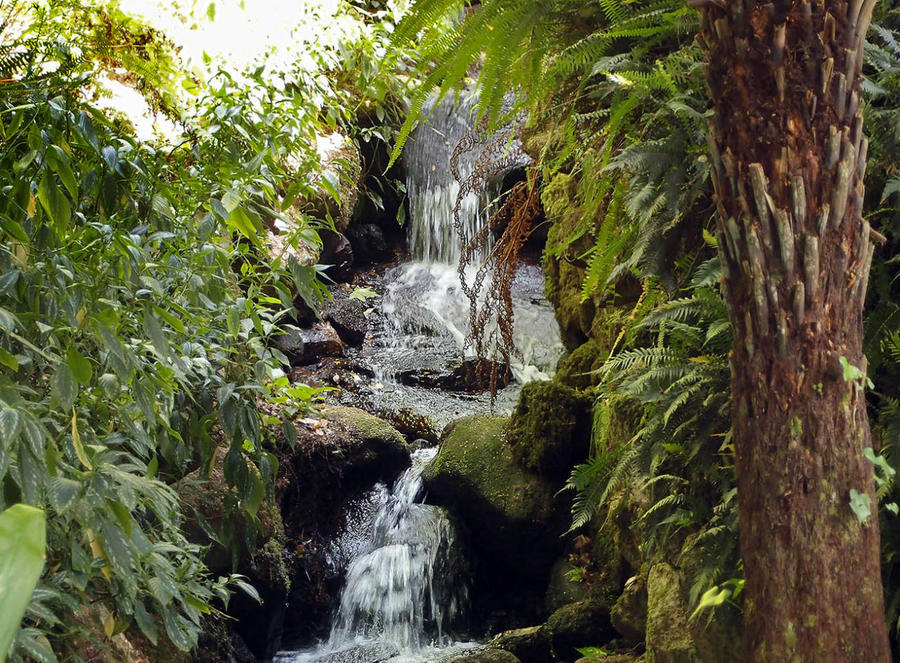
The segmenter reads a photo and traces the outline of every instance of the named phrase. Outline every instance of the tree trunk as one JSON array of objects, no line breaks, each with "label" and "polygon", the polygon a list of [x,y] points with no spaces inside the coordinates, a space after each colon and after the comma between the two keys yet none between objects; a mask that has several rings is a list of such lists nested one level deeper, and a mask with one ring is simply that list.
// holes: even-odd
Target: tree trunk
[{"label": "tree trunk", "polygon": [[[745,568],[745,651],[748,659],[757,662],[884,663],[890,660],[880,574],[880,545],[872,465],[863,455],[870,442],[863,383],[852,367],[866,370],[862,347],[862,312],[873,249],[869,224],[861,218],[867,141],[863,135],[860,91],[862,48],[875,0],[692,0],[702,8],[701,36],[709,56],[708,83],[715,113],[711,123],[710,150],[719,217],[719,249],[725,270],[725,293],[736,338],[731,358],[734,439],[738,484],[741,545]],[[869,497],[872,514],[861,523],[851,508],[851,490]]]}]

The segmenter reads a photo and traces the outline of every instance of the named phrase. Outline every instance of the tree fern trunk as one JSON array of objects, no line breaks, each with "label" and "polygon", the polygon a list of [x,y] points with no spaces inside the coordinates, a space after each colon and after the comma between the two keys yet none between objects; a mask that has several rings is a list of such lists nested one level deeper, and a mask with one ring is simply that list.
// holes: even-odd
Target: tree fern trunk
[{"label": "tree fern trunk", "polygon": [[[725,266],[726,294],[736,341],[731,358],[734,437],[738,478],[741,543],[746,575],[745,650],[750,661],[883,663],[890,660],[881,588],[879,538],[872,465],[862,455],[871,441],[861,381],[845,373],[845,362],[865,370],[862,348],[862,311],[873,248],[868,223],[861,218],[867,142],[862,132],[860,89],[862,48],[875,0],[693,0],[702,6],[702,36],[709,55],[708,81],[714,109],[710,145],[719,216],[719,250]],[[869,497],[873,514],[861,524],[850,506],[851,489]]]}]

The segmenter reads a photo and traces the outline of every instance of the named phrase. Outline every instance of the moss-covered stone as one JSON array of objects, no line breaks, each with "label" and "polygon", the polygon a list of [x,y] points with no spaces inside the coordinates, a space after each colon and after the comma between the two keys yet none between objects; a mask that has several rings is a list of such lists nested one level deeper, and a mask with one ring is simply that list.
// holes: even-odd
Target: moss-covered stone
[{"label": "moss-covered stone", "polygon": [[602,603],[590,600],[585,600],[564,606],[553,613],[544,625],[549,639],[553,656],[559,660],[574,660],[580,657],[577,648],[602,645],[615,635],[610,624],[608,607]]},{"label": "moss-covered stone", "polygon": [[560,359],[554,377],[555,381],[573,388],[582,390],[594,385],[600,380],[597,372],[602,366],[608,355],[608,349],[604,349],[593,339],[589,339],[580,345]]},{"label": "moss-covered stone", "polygon": [[516,461],[524,468],[558,477],[567,476],[574,465],[587,459],[590,445],[592,398],[567,386],[551,381],[537,381],[526,384],[521,391],[518,403],[509,422],[508,437]]},{"label": "moss-covered stone", "polygon": [[489,647],[472,653],[466,654],[451,659],[446,663],[523,663],[513,654],[505,650]]},{"label": "moss-covered stone", "polygon": [[465,513],[465,519],[476,526],[483,525],[482,531],[490,540],[496,537],[488,529],[495,529],[497,538],[515,537],[523,528],[548,526],[558,512],[554,507],[552,488],[532,474],[524,471],[515,462],[511,450],[505,438],[506,417],[475,415],[457,421],[449,425],[442,438],[439,452],[431,466],[424,473],[425,482],[434,495],[442,498]]},{"label": "moss-covered stone", "polygon": [[561,486],[524,469],[515,462],[505,438],[506,417],[475,415],[450,424],[445,430],[438,454],[423,476],[430,501],[447,507],[461,523],[474,544],[471,548],[476,571],[473,583],[473,609],[488,616],[495,611],[503,611],[502,623],[510,624],[510,614],[515,614],[520,623],[532,623],[542,617],[547,574],[553,561],[561,552],[561,535],[569,525],[570,519],[565,498],[556,494]]},{"label": "moss-covered stone", "polygon": [[330,405],[320,407],[320,414],[326,421],[332,435],[342,439],[342,451],[343,455],[342,472],[346,475],[366,474],[387,475],[392,473],[384,468],[401,468],[409,465],[409,450],[403,436],[389,423],[358,408]]},{"label": "moss-covered stone", "polygon": [[508,651],[513,654],[523,663],[545,663],[551,660],[550,643],[545,629],[541,626],[523,628],[505,631],[495,636],[490,642],[490,646]]},{"label": "moss-covered stone", "polygon": [[588,585],[579,578],[575,578],[577,570],[568,557],[564,556],[556,560],[551,569],[545,599],[546,610],[551,613],[568,604],[587,599],[588,595]]},{"label": "moss-covered stone", "polygon": [[647,610],[647,595],[646,580],[644,576],[638,575],[631,578],[626,582],[624,590],[613,606],[610,617],[613,627],[627,640],[633,643],[637,643],[643,640],[646,632]]},{"label": "moss-covered stone", "polygon": [[648,663],[699,663],[700,659],[697,655],[688,623],[689,613],[684,591],[682,574],[667,562],[658,562],[650,568],[647,580],[647,602],[646,645]]},{"label": "moss-covered stone", "polygon": [[573,349],[585,341],[589,336],[595,310],[592,300],[582,301],[582,286],[586,265],[580,258],[590,247],[590,233],[582,233],[581,239],[571,242],[571,238],[579,234],[579,228],[583,222],[582,213],[577,197],[577,179],[570,174],[560,173],[554,175],[542,190],[541,198],[547,219],[551,222],[545,247],[544,260],[547,299],[553,304],[564,342],[568,348]]}]

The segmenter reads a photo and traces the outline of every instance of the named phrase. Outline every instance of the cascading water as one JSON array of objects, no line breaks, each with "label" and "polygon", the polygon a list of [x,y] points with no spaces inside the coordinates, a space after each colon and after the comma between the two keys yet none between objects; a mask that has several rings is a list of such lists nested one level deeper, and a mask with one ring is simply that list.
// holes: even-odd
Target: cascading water
[{"label": "cascading water", "polygon": [[[502,194],[498,177],[487,182],[481,192],[464,195],[455,211],[460,184],[451,168],[451,157],[458,143],[474,130],[475,95],[466,91],[456,100],[450,95],[426,111],[428,120],[414,131],[404,152],[410,208],[408,239],[412,261],[389,270],[385,276],[385,290],[380,303],[380,328],[376,330],[365,357],[381,383],[396,385],[396,374],[421,367],[430,370],[458,358],[468,332],[470,303],[459,283],[458,264],[465,243],[486,225],[494,201]],[[513,285],[514,312],[517,320],[513,339],[520,353],[513,361],[512,371],[518,385],[533,379],[548,379],[564,349],[552,309],[543,296],[543,279],[538,266],[522,265]],[[525,167],[529,161],[516,140],[498,155],[491,152],[486,142],[458,154],[456,175],[464,182],[480,168],[490,171]],[[478,265],[487,258],[491,245],[490,238],[474,257],[467,277],[471,280]],[[450,418],[468,413],[464,408],[444,408]],[[404,390],[398,385],[392,392],[395,396]]]},{"label": "cascading water", "polygon": [[438,661],[450,654],[469,648],[471,644],[451,642],[447,630],[454,621],[461,617],[467,602],[465,567],[454,546],[455,531],[444,510],[417,501],[422,488],[421,472],[434,457],[437,449],[419,449],[412,454],[412,465],[395,483],[392,490],[379,483],[363,500],[364,505],[377,505],[375,509],[363,508],[361,518],[353,519],[331,545],[336,558],[351,556],[339,605],[328,642],[310,651],[281,653],[276,659],[279,663],[358,663],[390,660],[395,663]]}]

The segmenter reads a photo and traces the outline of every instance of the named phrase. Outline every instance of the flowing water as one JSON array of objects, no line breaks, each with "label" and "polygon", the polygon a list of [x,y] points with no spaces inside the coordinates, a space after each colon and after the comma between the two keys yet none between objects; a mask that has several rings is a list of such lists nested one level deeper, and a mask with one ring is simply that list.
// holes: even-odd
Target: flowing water
[{"label": "flowing water", "polygon": [[[358,357],[374,374],[367,397],[368,405],[375,410],[408,408],[429,416],[439,428],[455,418],[481,412],[509,413],[515,403],[522,384],[535,379],[549,379],[564,349],[553,311],[543,294],[543,274],[537,265],[521,264],[512,285],[516,351],[511,366],[514,382],[499,393],[493,405],[488,395],[441,391],[412,385],[401,377],[405,374],[424,373],[439,374],[460,361],[469,324],[470,302],[460,286],[458,264],[465,242],[485,226],[493,202],[499,196],[502,173],[526,166],[530,160],[515,140],[499,155],[482,146],[460,154],[457,164],[460,178],[468,178],[479,166],[497,174],[478,195],[470,193],[458,203],[459,230],[454,225],[454,211],[460,186],[449,166],[455,145],[474,128],[473,110],[474,98],[464,93],[457,102],[449,96],[429,110],[428,121],[413,132],[404,153],[410,209],[408,239],[411,261],[386,271],[379,288],[383,293],[370,320],[370,336]],[[475,258],[476,264],[485,259],[491,246],[489,241]],[[475,265],[466,271],[468,282],[473,281]]]},{"label": "flowing water", "polygon": [[437,661],[474,647],[473,643],[453,642],[449,629],[462,618],[468,601],[466,565],[455,545],[455,530],[444,509],[417,501],[422,489],[421,471],[434,457],[437,449],[419,449],[412,454],[412,465],[391,488],[379,483],[352,508],[343,532],[332,543],[331,555],[335,564],[349,561],[346,580],[328,641],[310,650],[280,653],[275,659],[280,663],[371,663],[387,660],[397,663]]},{"label": "flowing water", "polygon": [[[492,410],[501,413],[510,411],[524,382],[550,377],[563,350],[553,310],[543,295],[543,275],[537,265],[522,264],[513,282],[517,358],[511,366],[515,381],[501,391],[493,405],[488,394],[466,394],[403,384],[404,373],[440,371],[459,360],[467,331],[470,304],[460,286],[457,264],[466,238],[473,236],[485,224],[491,199],[497,198],[498,186],[466,197],[459,206],[461,238],[453,224],[459,184],[451,175],[450,160],[454,146],[472,127],[472,98],[464,96],[456,107],[450,99],[434,108],[428,122],[417,129],[405,151],[410,205],[409,247],[413,260],[386,271],[378,288],[382,294],[370,313],[370,334],[355,359],[367,366],[373,377],[351,397],[367,392],[366,408],[408,408],[431,419],[439,427],[460,416]],[[308,650],[280,653],[275,660],[284,663],[435,663],[478,645],[452,638],[453,626],[464,622],[467,599],[467,570],[450,521],[442,509],[417,501],[422,488],[421,472],[437,451],[424,448],[413,453],[413,465],[391,488],[381,484],[347,506],[345,530],[330,543],[329,560],[335,571],[345,571],[346,579],[327,642]],[[485,155],[475,150],[459,159],[459,172],[465,179]],[[504,164],[515,166],[506,154]]]}]

